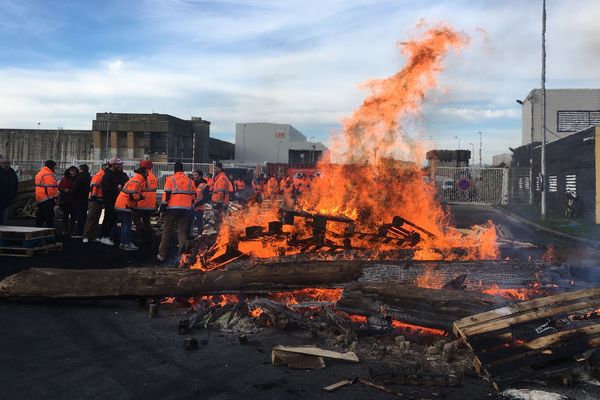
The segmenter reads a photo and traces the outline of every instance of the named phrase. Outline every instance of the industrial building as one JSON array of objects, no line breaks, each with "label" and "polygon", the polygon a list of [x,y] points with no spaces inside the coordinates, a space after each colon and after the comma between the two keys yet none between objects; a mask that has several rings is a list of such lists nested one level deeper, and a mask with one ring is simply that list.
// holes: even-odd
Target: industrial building
[{"label": "industrial building", "polygon": [[[114,156],[125,159],[150,159],[154,161],[161,161],[186,160],[197,162],[207,162],[212,161],[210,147],[210,122],[194,116],[189,120],[185,120],[165,114],[97,113],[96,118],[92,122],[92,131],[94,147],[93,155],[95,159],[109,158]],[[219,141],[214,143],[219,148],[218,155],[220,160],[222,156],[233,155],[233,144],[230,152],[222,149],[227,146]]]},{"label": "industrial building", "polygon": [[[600,89],[546,89],[546,125],[547,129],[546,140],[547,144],[594,125],[600,124]],[[522,106],[522,146],[534,142],[541,142],[542,122],[542,102],[541,89],[533,89],[523,101],[517,100]]]},{"label": "industrial building", "polygon": [[265,123],[236,123],[235,153],[237,161],[256,163],[299,164],[315,164],[328,154],[328,148],[320,142],[312,142],[307,140],[306,136],[289,124]]},{"label": "industrial building", "polygon": [[165,114],[97,113],[92,123],[92,130],[66,130],[61,128],[53,130],[41,129],[0,129],[0,154],[6,154],[14,160],[27,161],[39,161],[49,159],[66,162],[73,160],[100,160],[116,156],[125,160],[133,160],[150,159],[154,161],[169,161],[182,160],[201,163],[234,159],[235,151],[234,144],[210,137],[210,122],[193,116],[190,120],[184,120]]},{"label": "industrial building", "polygon": [[66,161],[74,159],[89,159],[93,153],[93,147],[91,131],[81,130],[68,130],[60,128],[56,129],[0,129],[0,154],[7,155],[14,160],[33,160],[37,161],[42,160],[53,159],[57,161]]},{"label": "industrial building", "polygon": [[[573,217],[593,223],[600,224],[600,126],[592,126],[558,140],[554,141],[546,145],[546,200],[547,214],[552,217],[560,217],[565,215],[568,197],[567,193],[576,194],[577,198],[574,209]],[[542,181],[540,176],[541,154],[541,142],[535,142],[514,149],[511,170],[510,188],[511,192],[511,198],[517,201],[530,202],[539,208],[541,200]]]}]

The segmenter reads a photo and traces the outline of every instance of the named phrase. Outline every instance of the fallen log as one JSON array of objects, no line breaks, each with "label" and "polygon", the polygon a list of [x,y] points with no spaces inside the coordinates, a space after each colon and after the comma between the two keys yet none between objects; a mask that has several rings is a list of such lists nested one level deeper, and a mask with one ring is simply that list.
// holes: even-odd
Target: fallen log
[{"label": "fallen log", "polygon": [[332,287],[357,280],[361,276],[360,262],[328,263],[292,263],[268,265],[256,265],[243,270],[221,270],[205,272],[199,270],[156,268],[95,269],[81,270],[59,269],[29,269],[10,276],[0,282],[0,298],[107,298],[130,297],[185,296],[216,294],[243,291],[274,291],[310,287]]},{"label": "fallen log", "polygon": [[384,314],[392,319],[420,326],[451,331],[453,322],[471,315],[500,307],[508,303],[505,299],[477,292],[462,291],[442,289],[431,289],[397,284],[352,284],[344,290],[342,297],[337,304],[337,309],[353,315],[374,316],[382,316],[382,308]]}]

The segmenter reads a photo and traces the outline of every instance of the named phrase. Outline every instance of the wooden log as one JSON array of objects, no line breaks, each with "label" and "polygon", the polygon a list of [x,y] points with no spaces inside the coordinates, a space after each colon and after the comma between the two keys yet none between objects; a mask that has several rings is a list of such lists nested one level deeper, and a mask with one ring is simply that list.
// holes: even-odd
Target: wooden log
[{"label": "wooden log", "polygon": [[507,303],[505,299],[476,292],[422,288],[395,284],[353,284],[345,289],[341,299],[337,304],[338,309],[347,313],[368,316],[381,316],[383,305],[387,315],[393,319],[417,325],[450,331],[455,320],[471,315],[478,310],[482,312],[496,308]]},{"label": "wooden log", "polygon": [[129,297],[185,296],[259,290],[277,291],[282,289],[312,287],[331,287],[357,280],[361,273],[360,264],[344,262],[343,264],[329,263],[266,265],[258,265],[242,270],[223,270],[204,272],[199,270],[154,268],[97,269],[79,270],[57,269],[29,269],[8,277],[0,282],[0,298],[106,298]]}]

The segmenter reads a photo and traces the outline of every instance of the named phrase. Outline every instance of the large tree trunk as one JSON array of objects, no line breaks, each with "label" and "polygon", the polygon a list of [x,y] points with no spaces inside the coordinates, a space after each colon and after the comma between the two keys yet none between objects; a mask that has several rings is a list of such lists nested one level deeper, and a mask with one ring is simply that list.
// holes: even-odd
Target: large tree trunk
[{"label": "large tree trunk", "polygon": [[488,289],[496,284],[500,287],[526,287],[534,283],[554,283],[569,282],[568,269],[549,264],[512,261],[473,261],[469,262],[419,261],[371,261],[351,260],[307,261],[272,262],[247,266],[247,261],[229,264],[226,269],[207,272],[185,269],[151,268],[67,270],[61,269],[37,269],[27,270],[6,278],[0,282],[0,297],[35,297],[58,298],[169,296],[214,294],[241,291],[252,292],[279,291],[309,287],[339,287],[354,281],[377,284],[388,282],[413,286],[442,287],[450,282],[457,283],[471,290]]},{"label": "large tree trunk", "polygon": [[389,283],[387,284],[352,284],[345,289],[341,298],[337,304],[337,309],[352,314],[366,316],[376,316],[381,317],[383,313],[395,320],[406,322],[410,324],[451,331],[453,322],[471,315],[501,307],[505,305],[507,300],[477,292],[441,289],[432,289]]},{"label": "large tree trunk", "polygon": [[8,277],[0,282],[0,297],[74,298],[144,297],[163,296],[186,296],[225,293],[236,291],[274,291],[292,288],[319,287],[331,287],[357,280],[361,274],[360,262],[324,263],[300,264],[290,263],[279,265],[258,265],[242,270],[222,270],[206,272],[186,269],[147,268],[69,270],[65,269],[29,269]]}]

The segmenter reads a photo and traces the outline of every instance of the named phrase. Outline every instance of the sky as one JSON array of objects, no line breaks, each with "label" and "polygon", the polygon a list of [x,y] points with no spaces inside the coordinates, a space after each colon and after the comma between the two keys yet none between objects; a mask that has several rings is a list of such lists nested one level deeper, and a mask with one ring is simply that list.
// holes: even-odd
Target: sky
[{"label": "sky", "polygon": [[[492,155],[509,152],[507,148],[521,146],[521,107],[515,100],[522,99],[541,83],[541,0],[368,1],[364,0],[291,1],[225,0],[204,1],[182,0],[74,0],[49,1],[0,0],[0,128],[39,128],[90,129],[96,112],[163,113],[186,119],[195,116],[211,121],[211,136],[234,142],[235,123],[252,122],[289,123],[307,136],[328,144],[330,134],[339,130],[341,120],[351,114],[368,94],[361,84],[370,79],[383,79],[400,70],[406,61],[397,43],[418,37],[416,26],[422,21],[430,27],[442,22],[469,36],[469,44],[459,52],[450,52],[439,77],[439,86],[424,98],[422,117],[413,129],[439,149],[462,149],[478,148],[481,131],[484,164],[491,162]],[[547,88],[600,88],[599,33],[600,0],[547,0]]]}]

